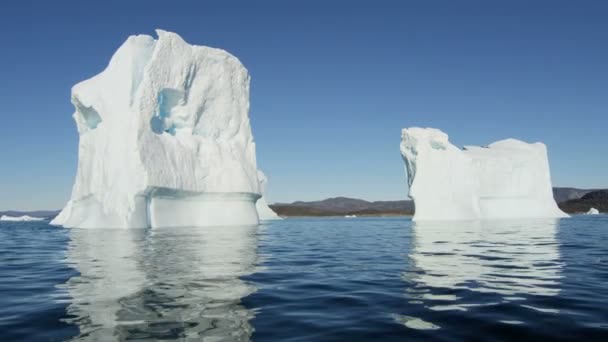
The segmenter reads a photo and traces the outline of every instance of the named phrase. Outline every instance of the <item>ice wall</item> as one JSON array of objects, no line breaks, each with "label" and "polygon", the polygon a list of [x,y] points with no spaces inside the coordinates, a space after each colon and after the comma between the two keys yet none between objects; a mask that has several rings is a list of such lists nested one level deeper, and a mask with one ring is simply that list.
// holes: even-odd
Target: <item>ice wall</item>
[{"label": "ice wall", "polygon": [[409,185],[409,195],[415,202],[415,211],[414,220],[456,220],[510,218],[551,218],[568,216],[557,207],[553,197],[546,146],[541,143],[530,144],[514,139],[509,139],[496,142],[485,147],[470,146],[460,149],[451,144],[448,139],[448,135],[438,129],[413,127],[402,130],[401,153],[405,161]]},{"label": "ice wall", "polygon": [[243,224],[258,224],[258,216],[255,205],[261,193],[256,163],[255,146],[249,120],[249,74],[237,58],[223,50],[189,44],[176,34],[157,29],[158,39],[146,35],[130,36],[116,52],[103,72],[73,87],[71,100],[75,108],[74,118],[80,135],[78,168],[71,199],[64,209],[52,223],[69,227],[95,228],[100,227],[120,228],[166,226],[197,226]]}]

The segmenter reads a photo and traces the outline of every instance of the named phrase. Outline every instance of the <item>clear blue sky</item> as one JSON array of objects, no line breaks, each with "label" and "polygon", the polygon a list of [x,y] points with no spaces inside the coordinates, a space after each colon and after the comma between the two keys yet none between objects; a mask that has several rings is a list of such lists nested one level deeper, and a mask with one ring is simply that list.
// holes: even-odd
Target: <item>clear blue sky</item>
[{"label": "clear blue sky", "polygon": [[130,34],[154,34],[155,27],[177,32],[190,43],[223,48],[238,57],[252,74],[251,120],[257,145],[258,164],[269,175],[269,202],[318,199],[341,195],[377,200],[404,199],[408,188],[398,148],[402,126],[429,126],[444,129],[456,144],[486,144],[509,136],[529,141],[543,141],[548,145],[555,186],[608,187],[608,1],[481,1],[263,1],[232,2],[220,1],[6,1],[0,2],[0,90],[2,131],[0,135],[0,209],[60,209],[69,197],[76,168],[78,135],[71,117],[70,86],[102,71],[113,53]]}]

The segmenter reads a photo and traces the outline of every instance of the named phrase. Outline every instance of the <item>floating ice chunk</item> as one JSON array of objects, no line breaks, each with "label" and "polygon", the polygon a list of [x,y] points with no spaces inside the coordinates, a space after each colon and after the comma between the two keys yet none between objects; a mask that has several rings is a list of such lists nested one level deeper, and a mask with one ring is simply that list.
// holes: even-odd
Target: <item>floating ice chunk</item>
[{"label": "floating ice chunk", "polygon": [[470,146],[460,149],[451,144],[448,139],[448,135],[438,129],[414,127],[402,130],[401,153],[404,159],[410,188],[409,195],[415,202],[415,211],[414,220],[462,220],[488,218],[547,218],[568,216],[557,207],[553,198],[546,146],[541,143],[530,144],[514,139],[509,139],[496,142],[485,147]]},{"label": "floating ice chunk", "polygon": [[171,226],[245,225],[258,223],[256,204],[261,193],[255,154],[255,146],[249,120],[249,74],[237,58],[223,50],[189,44],[176,34],[157,29],[158,39],[146,35],[130,36],[116,52],[103,72],[74,86],[72,90],[72,102],[75,108],[74,118],[80,135],[78,169],[70,201],[52,223],[69,227],[95,228],[99,227],[120,228]]},{"label": "floating ice chunk", "polygon": [[409,316],[394,314],[393,319],[397,322],[402,324],[407,327],[411,329],[420,330],[436,330],[441,328],[441,327],[430,322],[425,321],[420,318]]},{"label": "floating ice chunk", "polygon": [[4,215],[0,217],[0,221],[22,222],[27,221],[41,221],[45,220],[44,218],[34,217],[26,215],[20,216],[15,217],[15,216]]},{"label": "floating ice chunk", "polygon": [[266,191],[266,185],[268,181],[264,173],[260,170],[258,170],[258,179],[259,179],[262,196],[258,199],[256,203],[256,207],[260,220],[272,220],[283,219],[275,213],[268,205],[265,199]]},{"label": "floating ice chunk", "polygon": [[588,212],[585,214],[590,215],[597,215],[599,214],[599,210],[595,208],[590,208]]}]

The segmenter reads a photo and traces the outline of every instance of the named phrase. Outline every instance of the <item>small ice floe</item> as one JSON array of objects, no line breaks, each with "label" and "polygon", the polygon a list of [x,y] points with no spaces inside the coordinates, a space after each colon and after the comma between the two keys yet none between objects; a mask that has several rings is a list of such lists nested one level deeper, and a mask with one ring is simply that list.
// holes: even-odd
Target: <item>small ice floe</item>
[{"label": "small ice floe", "polygon": [[4,215],[0,217],[0,221],[10,221],[15,222],[34,221],[40,221],[44,220],[44,218],[34,217],[26,215],[20,216],[15,217],[15,216]]},{"label": "small ice floe", "polygon": [[434,324],[415,317],[400,315],[395,314],[393,317],[396,321],[411,329],[420,330],[436,330],[441,327]]},{"label": "small ice floe", "polygon": [[468,311],[468,309],[458,305],[437,305],[429,307],[430,310],[437,311]]},{"label": "small ice floe", "polygon": [[344,218],[355,218],[358,216],[354,215],[345,215]]},{"label": "small ice floe", "polygon": [[541,308],[529,305],[522,305],[520,306],[524,307],[537,311],[545,313],[551,313],[558,314],[560,310],[556,309],[546,308]]},{"label": "small ice floe", "polygon": [[599,210],[598,209],[591,207],[593,208],[590,208],[588,212],[585,214],[590,215],[597,215],[599,214]]}]

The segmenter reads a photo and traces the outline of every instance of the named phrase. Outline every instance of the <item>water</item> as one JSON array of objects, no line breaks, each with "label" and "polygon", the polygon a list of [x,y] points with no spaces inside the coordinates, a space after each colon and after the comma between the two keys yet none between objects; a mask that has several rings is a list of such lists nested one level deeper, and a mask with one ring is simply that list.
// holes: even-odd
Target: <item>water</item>
[{"label": "water", "polygon": [[608,216],[581,216],[558,220],[509,221],[427,224],[414,224],[407,218],[289,219],[255,227],[137,230],[88,230],[55,228],[39,222],[23,223],[0,222],[0,341],[224,340],[228,341],[345,340],[507,340],[520,339],[541,340],[564,339],[608,340]]}]

